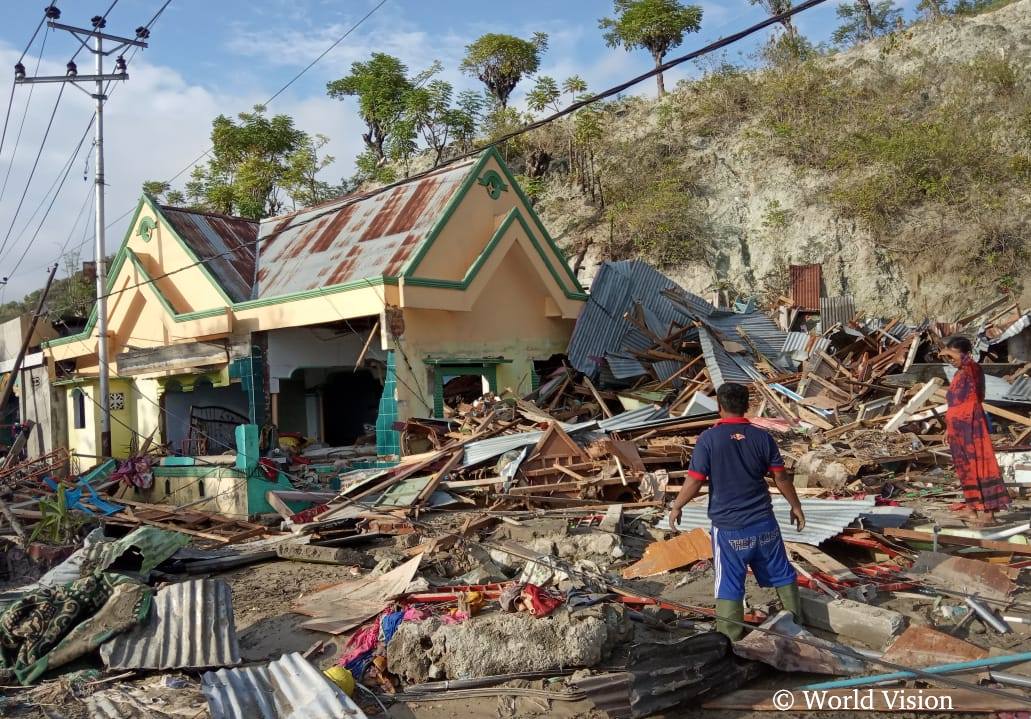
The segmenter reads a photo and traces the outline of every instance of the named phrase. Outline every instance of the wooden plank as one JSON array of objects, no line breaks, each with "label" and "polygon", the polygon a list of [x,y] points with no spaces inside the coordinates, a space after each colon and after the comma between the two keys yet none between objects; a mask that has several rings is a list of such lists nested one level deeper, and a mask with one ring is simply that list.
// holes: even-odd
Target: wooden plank
[{"label": "wooden plank", "polygon": [[[973,538],[938,533],[938,545],[948,545],[972,547],[977,547],[1027,556],[1031,556],[1031,545],[1018,544],[1002,541]],[[934,534],[912,530],[892,528],[884,528],[883,534],[891,538],[930,543],[934,542]]]},{"label": "wooden plank", "polygon": [[588,376],[584,375],[582,380],[598,404],[606,418],[611,418],[613,414],[598,392],[596,388]]},{"label": "wooden plank", "polygon": [[884,431],[888,432],[896,431],[904,424],[909,421],[909,418],[919,410],[935,393],[942,383],[941,378],[935,377],[923,385],[901,410],[894,415],[885,426]]},{"label": "wooden plank", "polygon": [[984,410],[996,416],[1011,420],[1031,427],[1031,417],[1024,416],[1008,410],[991,405],[986,402],[983,405]]},{"label": "wooden plank", "polygon": [[813,546],[792,542],[785,542],[789,551],[799,556],[822,572],[830,575],[840,581],[856,581],[860,579],[848,567]]}]

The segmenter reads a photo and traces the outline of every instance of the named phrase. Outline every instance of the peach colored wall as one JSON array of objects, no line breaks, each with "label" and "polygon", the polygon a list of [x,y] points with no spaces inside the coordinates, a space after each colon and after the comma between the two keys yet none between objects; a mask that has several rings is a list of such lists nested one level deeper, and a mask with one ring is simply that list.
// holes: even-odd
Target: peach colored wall
[{"label": "peach colored wall", "polygon": [[458,312],[408,308],[404,309],[405,335],[395,344],[408,358],[407,364],[401,356],[397,359],[399,408],[402,416],[426,415],[432,407],[433,386],[424,360],[429,357],[474,357],[501,356],[514,362],[497,365],[498,389],[509,388],[519,394],[530,392],[530,374],[533,359],[545,359],[555,353],[564,352],[575,320],[547,317],[544,311],[550,292],[521,245],[513,244],[493,272],[482,279],[487,285],[469,311]]},{"label": "peach colored wall", "polygon": [[[488,243],[505,215],[516,206],[520,208],[552,265],[557,270],[565,288],[570,291],[576,291],[572,281],[562,268],[564,261],[548,246],[539,230],[530,219],[530,212],[521,201],[514,188],[510,186],[495,200],[490,197],[486,187],[474,182],[460,205],[454,212],[430,249],[412,273],[415,277],[449,280],[460,280]],[[491,170],[504,174],[495,160],[491,159],[481,171],[481,175]]]}]

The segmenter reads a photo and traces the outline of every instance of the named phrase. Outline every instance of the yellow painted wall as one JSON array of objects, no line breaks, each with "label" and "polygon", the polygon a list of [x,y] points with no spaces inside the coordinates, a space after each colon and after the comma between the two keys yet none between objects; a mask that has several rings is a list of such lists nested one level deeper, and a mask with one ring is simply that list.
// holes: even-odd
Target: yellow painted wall
[{"label": "yellow painted wall", "polygon": [[[90,398],[96,398],[96,382],[72,386],[66,386],[62,389],[66,395],[66,402],[69,452],[73,455],[81,455],[83,459],[79,462],[81,466],[91,466],[96,463],[96,456],[100,445],[98,408]],[[76,390],[86,393],[86,397],[82,405],[84,410],[85,424],[84,428],[76,428],[75,422],[76,402],[75,394]]]},{"label": "yellow painted wall", "polygon": [[[155,468],[155,478],[153,486],[147,491],[127,488],[120,491],[119,495],[132,500],[155,504],[168,504],[178,506],[190,504],[193,510],[217,513],[240,519],[247,519],[248,488],[246,477],[228,467],[189,468],[201,476],[161,476],[162,468]],[[206,500],[194,505],[199,500]]]}]

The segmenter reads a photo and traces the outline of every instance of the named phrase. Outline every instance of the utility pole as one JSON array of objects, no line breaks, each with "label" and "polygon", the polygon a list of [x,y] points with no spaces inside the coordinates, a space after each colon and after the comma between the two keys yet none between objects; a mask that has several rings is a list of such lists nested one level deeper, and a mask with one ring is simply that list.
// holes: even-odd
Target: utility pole
[{"label": "utility pole", "polygon": [[[26,77],[24,66],[19,62],[15,67],[15,83],[20,84],[69,82],[93,98],[96,106],[95,134],[96,278],[98,342],[99,398],[101,404],[101,443],[100,454],[104,457],[111,457],[110,407],[106,287],[104,142],[103,135],[103,107],[107,98],[104,87],[105,82],[128,79],[127,65],[123,55],[117,57],[113,74],[103,74],[103,58],[131,46],[145,48],[149,30],[144,27],[137,28],[135,40],[103,33],[107,21],[101,16],[91,18],[92,30],[79,28],[59,23],[60,10],[52,4],[45,9],[49,28],[69,32],[80,44],[80,49],[93,53],[95,60],[95,75],[79,75],[74,59],[68,62],[65,76],[52,76]],[[96,83],[93,92],[77,83]],[[111,43],[106,50],[103,44],[105,40]]]}]

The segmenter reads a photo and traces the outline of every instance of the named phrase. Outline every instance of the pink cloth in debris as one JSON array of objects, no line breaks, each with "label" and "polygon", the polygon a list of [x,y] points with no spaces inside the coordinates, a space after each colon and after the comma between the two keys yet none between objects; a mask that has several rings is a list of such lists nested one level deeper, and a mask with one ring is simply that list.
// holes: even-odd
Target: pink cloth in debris
[{"label": "pink cloth in debris", "polygon": [[432,615],[425,610],[415,607],[408,607],[404,612],[403,621],[421,621],[428,618]]},{"label": "pink cloth in debris", "polygon": [[338,665],[342,666],[346,665],[355,659],[371,651],[377,646],[379,634],[379,628],[380,622],[378,617],[375,621],[357,631],[348,641],[344,648],[348,650],[338,661]]}]

